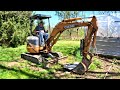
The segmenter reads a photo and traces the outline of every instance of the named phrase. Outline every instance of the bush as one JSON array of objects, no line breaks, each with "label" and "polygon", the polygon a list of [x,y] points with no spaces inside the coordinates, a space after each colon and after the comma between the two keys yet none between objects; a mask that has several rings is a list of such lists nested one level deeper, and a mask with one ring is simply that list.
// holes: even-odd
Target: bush
[{"label": "bush", "polygon": [[0,43],[2,46],[13,47],[18,47],[16,46],[22,45],[24,44],[26,40],[25,38],[30,34],[30,29],[29,31],[30,25],[29,26],[30,22],[29,18],[32,13],[31,11],[0,11]]}]

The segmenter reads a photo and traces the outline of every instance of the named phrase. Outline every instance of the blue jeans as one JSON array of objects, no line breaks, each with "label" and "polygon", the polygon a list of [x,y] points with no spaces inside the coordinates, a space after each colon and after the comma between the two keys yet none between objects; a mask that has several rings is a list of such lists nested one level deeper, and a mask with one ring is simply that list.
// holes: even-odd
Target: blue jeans
[{"label": "blue jeans", "polygon": [[40,42],[40,46],[45,46],[45,42],[47,41],[49,35],[47,34],[49,33],[44,33],[40,32],[39,34]]}]

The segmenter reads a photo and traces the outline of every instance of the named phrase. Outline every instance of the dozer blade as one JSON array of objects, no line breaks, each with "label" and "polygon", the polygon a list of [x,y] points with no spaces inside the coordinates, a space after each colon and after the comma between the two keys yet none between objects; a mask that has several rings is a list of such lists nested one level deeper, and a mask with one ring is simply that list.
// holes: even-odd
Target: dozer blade
[{"label": "dozer blade", "polygon": [[34,63],[39,64],[42,62],[42,57],[39,56],[41,55],[34,55],[26,53],[22,53],[24,54],[21,54],[21,58],[25,59],[26,60],[30,61]]}]

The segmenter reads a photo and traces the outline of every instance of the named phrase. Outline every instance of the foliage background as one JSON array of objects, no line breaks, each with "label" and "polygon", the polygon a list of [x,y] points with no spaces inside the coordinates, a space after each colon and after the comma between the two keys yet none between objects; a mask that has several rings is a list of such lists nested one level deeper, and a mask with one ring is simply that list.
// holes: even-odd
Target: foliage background
[{"label": "foliage background", "polygon": [[20,45],[23,45],[24,44],[26,39],[25,39],[30,33],[30,29],[29,31],[30,26],[29,23],[30,25],[29,17],[32,13],[32,11],[0,11],[0,43],[2,46],[11,47],[16,47]]}]

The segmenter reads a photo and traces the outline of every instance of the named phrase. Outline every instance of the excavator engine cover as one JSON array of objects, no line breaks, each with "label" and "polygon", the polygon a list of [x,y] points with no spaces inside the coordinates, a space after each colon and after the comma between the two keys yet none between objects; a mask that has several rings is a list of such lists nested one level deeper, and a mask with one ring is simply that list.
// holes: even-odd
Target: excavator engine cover
[{"label": "excavator engine cover", "polygon": [[31,53],[39,53],[39,38],[36,36],[30,36],[28,37],[27,38],[27,51]]}]

